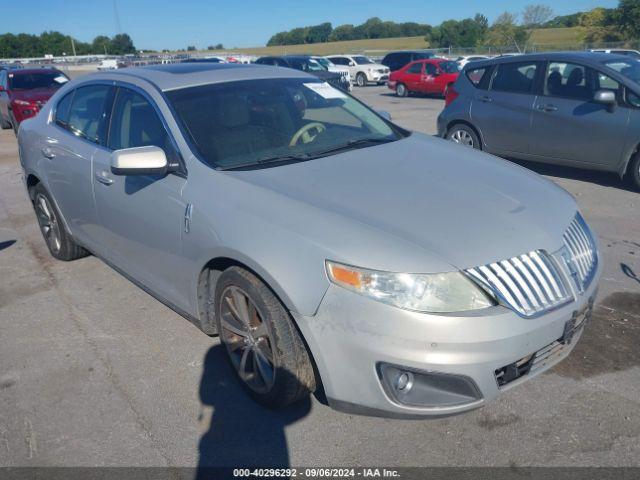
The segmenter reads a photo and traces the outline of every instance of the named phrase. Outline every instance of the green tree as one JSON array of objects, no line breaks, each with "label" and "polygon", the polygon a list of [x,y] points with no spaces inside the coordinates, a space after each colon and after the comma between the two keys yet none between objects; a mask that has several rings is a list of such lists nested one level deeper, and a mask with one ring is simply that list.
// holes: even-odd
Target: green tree
[{"label": "green tree", "polygon": [[452,20],[445,21],[441,25],[432,28],[430,32],[426,35],[425,39],[431,46],[443,48],[450,47],[472,47],[481,44],[485,39],[488,29],[488,20],[482,14],[478,14],[473,18],[468,18],[460,21]]},{"label": "green tree", "polygon": [[588,43],[592,43],[613,42],[622,40],[623,36],[622,29],[617,25],[619,17],[618,11],[599,7],[581,15],[579,24],[582,29],[581,35],[583,40]]},{"label": "green tree", "polygon": [[520,52],[526,51],[526,45],[530,37],[530,30],[525,27],[517,24],[517,15],[508,12],[504,12],[495,20],[488,33],[486,43],[490,45],[507,49],[514,49]]},{"label": "green tree", "polygon": [[350,24],[344,24],[346,25],[341,25],[335,28],[332,32],[329,38],[330,41],[339,41],[354,40],[356,37],[355,27]]},{"label": "green tree", "polygon": [[328,41],[331,34],[333,30],[331,23],[327,22],[319,25],[308,27],[305,43],[323,43]]},{"label": "green tree", "polygon": [[124,33],[125,34],[118,34],[113,37],[110,43],[109,50],[111,54],[119,55],[136,53],[136,49],[131,39],[128,34]]},{"label": "green tree", "polygon": [[635,40],[640,39],[640,0],[620,0],[616,18],[621,28],[623,34],[626,39],[631,39]]},{"label": "green tree", "polygon": [[111,43],[111,39],[108,36],[100,35],[96,36],[92,42],[91,47],[92,53],[100,53],[109,54],[109,48]]}]

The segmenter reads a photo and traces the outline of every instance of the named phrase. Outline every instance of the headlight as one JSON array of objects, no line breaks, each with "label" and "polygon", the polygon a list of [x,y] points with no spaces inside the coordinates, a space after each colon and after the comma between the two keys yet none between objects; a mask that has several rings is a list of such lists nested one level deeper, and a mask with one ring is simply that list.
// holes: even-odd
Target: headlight
[{"label": "headlight", "polygon": [[27,106],[32,105],[32,102],[22,100],[18,99],[17,99],[12,102],[16,104],[16,105]]},{"label": "headlight", "polygon": [[326,266],[329,279],[335,284],[352,291],[390,305],[409,310],[434,313],[458,312],[481,309],[496,305],[496,302],[477,285],[460,272],[453,272],[433,274],[414,274],[385,272],[365,269],[327,261]]}]

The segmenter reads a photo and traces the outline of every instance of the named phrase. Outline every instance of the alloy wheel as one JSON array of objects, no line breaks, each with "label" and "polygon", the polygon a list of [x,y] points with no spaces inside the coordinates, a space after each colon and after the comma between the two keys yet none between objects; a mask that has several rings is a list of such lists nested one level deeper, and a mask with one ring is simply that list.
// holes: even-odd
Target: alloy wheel
[{"label": "alloy wheel", "polygon": [[402,97],[405,96],[406,92],[406,88],[403,84],[399,84],[397,87],[397,94]]},{"label": "alloy wheel", "polygon": [[365,76],[363,74],[359,74],[357,77],[357,83],[359,87],[364,87],[366,82]]},{"label": "alloy wheel", "polygon": [[461,129],[453,132],[450,137],[450,140],[456,143],[471,147],[474,147],[474,141],[472,136],[466,131]]},{"label": "alloy wheel", "polygon": [[275,378],[274,343],[266,323],[264,317],[246,292],[235,286],[229,286],[222,293],[221,317],[220,322],[222,329],[220,334],[238,375],[247,386],[258,393],[266,393],[273,387]]},{"label": "alloy wheel", "polygon": [[44,195],[38,194],[35,200],[35,204],[38,221],[45,240],[51,250],[57,253],[61,248],[61,234],[59,222],[49,201]]}]

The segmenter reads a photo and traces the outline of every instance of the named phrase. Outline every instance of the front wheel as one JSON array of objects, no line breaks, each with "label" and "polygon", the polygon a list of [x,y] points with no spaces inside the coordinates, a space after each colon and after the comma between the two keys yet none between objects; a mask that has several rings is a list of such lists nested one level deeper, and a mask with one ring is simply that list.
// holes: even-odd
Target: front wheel
[{"label": "front wheel", "polygon": [[640,153],[637,153],[631,161],[628,168],[628,177],[632,187],[638,191],[640,191]]},{"label": "front wheel", "polygon": [[356,77],[356,82],[359,87],[365,87],[367,84],[367,78],[364,73],[358,73]]},{"label": "front wheel", "polygon": [[396,92],[397,96],[401,97],[405,97],[408,96],[409,91],[405,85],[401,83],[398,83],[396,87]]},{"label": "front wheel", "polygon": [[270,408],[283,408],[303,398],[315,389],[315,376],[309,354],[289,314],[280,302],[266,285],[252,273],[239,267],[230,267],[221,274],[215,289],[215,307],[217,327],[222,342],[225,346],[231,363],[244,388],[257,402]]},{"label": "front wheel", "polygon": [[481,144],[478,136],[472,128],[464,124],[454,124],[449,130],[446,137],[449,140],[455,143],[476,149],[481,149]]}]

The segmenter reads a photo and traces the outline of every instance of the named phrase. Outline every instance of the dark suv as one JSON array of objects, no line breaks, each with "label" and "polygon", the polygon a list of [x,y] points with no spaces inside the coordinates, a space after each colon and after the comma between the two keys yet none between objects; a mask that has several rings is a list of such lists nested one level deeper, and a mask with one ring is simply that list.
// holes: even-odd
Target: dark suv
[{"label": "dark suv", "polygon": [[416,60],[429,59],[435,56],[433,52],[424,50],[415,50],[413,51],[401,51],[391,52],[386,55],[381,62],[381,63],[389,68],[391,72],[401,69],[406,65]]},{"label": "dark suv", "polygon": [[628,176],[636,188],[640,188],[640,61],[627,56],[586,52],[552,53],[504,57],[467,64],[456,82],[448,91],[445,108],[438,118],[438,134],[455,142],[505,157],[613,172]]},{"label": "dark suv", "polygon": [[276,66],[291,68],[309,73],[321,79],[335,87],[348,93],[350,87],[349,80],[344,76],[338,73],[330,72],[317,61],[310,56],[304,55],[286,55],[284,56],[267,56],[259,58],[254,62],[258,64]]}]

